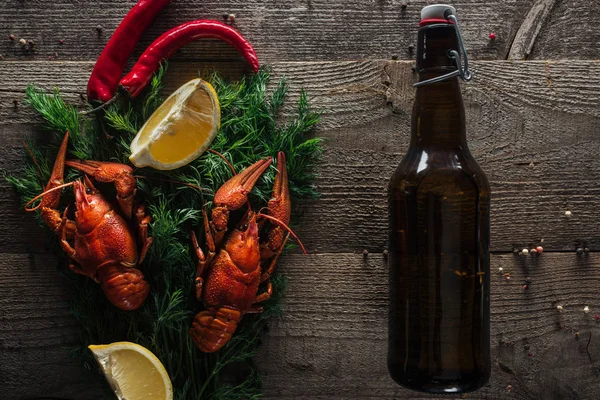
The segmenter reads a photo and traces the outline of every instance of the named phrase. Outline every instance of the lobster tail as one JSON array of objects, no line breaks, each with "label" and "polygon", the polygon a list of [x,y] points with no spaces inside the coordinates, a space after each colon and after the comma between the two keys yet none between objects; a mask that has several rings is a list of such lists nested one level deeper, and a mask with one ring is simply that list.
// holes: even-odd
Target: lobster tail
[{"label": "lobster tail", "polygon": [[190,334],[194,342],[199,349],[206,353],[211,353],[219,350],[230,340],[237,327],[238,323],[242,316],[240,311],[225,307],[203,311],[197,314],[190,330]]},{"label": "lobster tail", "polygon": [[143,303],[148,295],[150,290],[150,286],[145,279],[143,273],[138,269],[117,264],[103,267],[98,269],[97,278],[106,296],[112,304],[121,309],[127,311],[134,310],[140,307]]}]

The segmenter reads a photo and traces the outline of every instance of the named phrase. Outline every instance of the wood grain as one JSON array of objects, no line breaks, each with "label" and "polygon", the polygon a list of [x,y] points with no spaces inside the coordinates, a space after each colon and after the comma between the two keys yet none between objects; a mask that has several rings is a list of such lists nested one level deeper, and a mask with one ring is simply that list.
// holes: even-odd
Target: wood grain
[{"label": "wood grain", "polygon": [[[600,75],[600,61],[525,62],[479,62],[473,63],[474,83],[463,85],[468,127],[468,140],[472,152],[492,183],[492,250],[505,252],[538,244],[543,239],[546,250],[573,251],[580,246],[600,250],[600,229],[598,225],[600,186],[600,163],[597,133],[600,128],[600,85],[593,80]],[[283,116],[292,111],[301,87],[306,88],[316,108],[325,111],[316,134],[328,139],[317,185],[322,194],[321,200],[304,203],[304,221],[298,232],[311,252],[359,252],[364,249],[380,252],[386,247],[386,188],[388,180],[406,150],[409,139],[411,110],[414,94],[412,73],[409,62],[364,61],[358,62],[275,63],[273,67],[274,79],[285,75],[291,85],[289,102]],[[12,171],[20,167],[21,138],[38,130],[30,121],[40,121],[27,106],[12,106],[11,99],[20,96],[28,81],[35,81],[47,89],[59,85],[69,100],[77,104],[79,91],[85,87],[85,70],[89,70],[91,63],[73,62],[46,63],[36,62],[0,62],[0,73],[7,77],[4,90],[0,92],[0,128],[5,144],[0,151],[0,167]],[[2,222],[7,228],[0,233],[0,252],[29,252],[41,244],[39,231],[19,209],[12,191],[2,191],[0,201],[7,204]],[[233,76],[241,76],[240,64],[224,68],[222,64],[172,63],[168,76],[167,92],[194,76],[199,68],[218,68]],[[75,77],[64,84],[63,76]],[[571,219],[564,216],[567,210],[572,212]],[[26,71],[26,79],[17,71]]]},{"label": "wood grain", "polygon": [[[415,43],[421,8],[431,2],[423,0],[408,1],[405,11],[401,7],[402,1],[320,0],[281,2],[276,0],[260,1],[212,1],[178,0],[167,6],[143,37],[134,58],[164,31],[191,19],[222,19],[224,14],[234,13],[236,21],[234,26],[253,43],[262,62],[287,61],[390,59],[395,56],[401,59],[413,58],[408,46]],[[6,0],[0,12],[0,54],[11,60],[46,60],[50,57],[67,60],[96,60],[108,39],[134,2],[122,0],[80,1],[56,0],[50,3],[42,0]],[[470,56],[474,59],[501,59],[505,57],[518,30],[535,1],[521,0],[497,2],[483,2],[475,0],[458,0],[452,3],[456,7]],[[549,23],[542,30],[530,58],[599,58],[598,34],[587,29],[595,24],[596,12],[593,2],[582,0],[568,0],[556,8]],[[175,57],[188,60],[241,60],[230,47],[215,40],[205,40],[188,46]],[[24,51],[18,43],[7,40],[9,34],[35,42],[34,51]],[[496,32],[497,40],[490,41],[489,32]]]},{"label": "wood grain", "polygon": [[541,29],[531,53],[528,59],[584,59],[589,58],[600,59],[599,49],[600,32],[597,28],[597,23],[591,22],[598,17],[598,2],[583,0],[564,0],[557,2],[551,13]]},{"label": "wood grain", "polygon": [[0,363],[0,398],[10,400],[24,397],[49,396],[70,398],[74,396],[81,400],[103,398],[104,387],[95,376],[96,372],[88,371],[76,360],[71,357],[70,353],[79,343],[79,325],[67,311],[67,303],[71,289],[66,280],[56,272],[56,259],[46,252],[42,255],[0,254],[0,261]]},{"label": "wood grain", "polygon": [[[349,254],[321,254],[309,256],[293,255],[285,257],[281,270],[289,279],[284,319],[272,323],[260,356],[265,376],[265,393],[267,398],[278,399],[308,398],[313,399],[423,399],[438,398],[401,389],[388,378],[386,366],[387,304],[387,278],[386,259],[380,254],[359,255]],[[514,255],[496,255],[492,257],[492,379],[482,391],[460,397],[475,399],[593,399],[600,388],[600,323],[592,317],[600,311],[600,299],[597,288],[600,283],[600,256],[596,254],[579,257],[573,254],[544,254],[539,257],[525,258]],[[528,290],[521,289],[525,278],[532,280]],[[511,280],[506,280],[498,270],[511,273]],[[588,315],[582,311],[585,304],[592,310]],[[565,309],[559,313],[556,308],[560,303]]]},{"label": "wood grain", "polygon": [[[259,356],[259,363],[265,376],[265,397],[275,399],[309,398],[314,399],[390,399],[421,399],[438,398],[407,391],[396,386],[388,377],[385,363],[387,314],[387,273],[385,256],[378,254],[360,255],[342,253],[336,254],[286,255],[280,265],[280,271],[289,279],[284,318],[272,321]],[[540,256],[524,258],[514,255],[493,255],[491,280],[493,369],[492,380],[483,390],[463,397],[474,399],[593,399],[600,386],[600,324],[593,317],[600,309],[600,299],[597,288],[600,284],[600,255],[596,253],[580,256],[573,254],[545,253]],[[41,395],[83,399],[99,399],[102,388],[92,380],[92,375],[68,357],[69,347],[76,344],[78,327],[66,311],[69,288],[54,268],[54,259],[49,254],[33,255],[0,254],[0,288],[2,308],[0,330],[0,397],[8,399]],[[512,275],[508,281],[498,271],[499,266]],[[532,281],[528,290],[521,289],[526,277]],[[588,315],[582,311],[586,304],[592,310]],[[557,312],[556,305],[563,305],[563,312]]]},{"label": "wood grain", "polygon": [[529,12],[527,14],[522,24],[518,30],[508,53],[507,59],[512,60],[523,60],[528,58],[534,45],[540,31],[556,2],[556,0],[536,0]]}]

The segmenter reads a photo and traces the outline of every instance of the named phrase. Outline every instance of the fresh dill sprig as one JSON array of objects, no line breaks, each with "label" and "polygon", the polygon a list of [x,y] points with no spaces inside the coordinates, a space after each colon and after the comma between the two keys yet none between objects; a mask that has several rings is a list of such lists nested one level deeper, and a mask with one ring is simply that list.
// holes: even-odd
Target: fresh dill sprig
[{"label": "fresh dill sprig", "polygon": [[[192,228],[202,233],[202,208],[211,208],[214,192],[233,175],[230,168],[219,155],[207,151],[195,161],[174,171],[159,171],[144,169],[138,170],[137,196],[151,216],[150,233],[154,241],[141,268],[152,287],[150,295],[141,309],[131,312],[121,311],[110,304],[98,284],[86,277],[74,274],[66,267],[66,257],[57,244],[57,253],[62,261],[58,269],[72,285],[73,297],[68,307],[81,325],[81,347],[75,352],[89,368],[96,368],[93,359],[86,347],[90,344],[129,340],[147,347],[158,356],[169,373],[174,389],[175,399],[257,399],[261,397],[262,381],[253,359],[260,344],[260,336],[269,319],[282,316],[281,306],[286,284],[285,278],[277,274],[272,277],[274,295],[262,304],[264,313],[244,316],[231,340],[217,354],[203,354],[195,346],[188,332],[194,317],[201,308],[192,293],[197,259],[188,239]],[[301,199],[319,196],[314,184],[316,167],[322,153],[321,140],[310,133],[321,115],[311,109],[307,95],[303,91],[298,99],[296,116],[283,121],[277,116],[286,99],[288,87],[284,79],[270,86],[270,71],[264,67],[254,76],[230,83],[216,72],[207,78],[216,90],[221,107],[221,128],[211,147],[227,159],[238,172],[260,159],[270,156],[275,159],[279,151],[285,152],[292,200],[295,207]],[[44,145],[28,140],[25,153],[25,168],[21,175],[5,177],[20,195],[24,204],[43,191],[50,174],[58,146],[64,132],[70,131],[69,157],[128,162],[130,142],[146,120],[162,102],[162,79],[167,69],[164,65],[153,79],[144,96],[135,100],[113,103],[103,114],[91,119],[80,115],[74,107],[65,103],[57,90],[47,93],[30,85],[26,91],[28,102],[44,119],[46,128],[56,133]],[[270,196],[277,168],[274,162],[260,179],[249,197],[255,210],[265,207]],[[242,378],[232,380],[228,372],[241,366],[246,372]],[[71,191],[64,189],[61,208],[74,200]],[[69,168],[65,180],[79,179],[82,174]],[[44,226],[37,212],[38,222]]]},{"label": "fresh dill sprig", "polygon": [[75,107],[65,103],[57,88],[50,94],[44,92],[30,84],[25,90],[26,96],[26,102],[42,116],[46,122],[44,126],[46,129],[57,133],[62,137],[65,132],[69,132],[72,145],[71,153],[75,158],[84,159],[88,159],[92,157],[93,149],[96,144],[96,133],[91,129],[86,129],[89,124],[89,120],[81,118],[79,113]]}]

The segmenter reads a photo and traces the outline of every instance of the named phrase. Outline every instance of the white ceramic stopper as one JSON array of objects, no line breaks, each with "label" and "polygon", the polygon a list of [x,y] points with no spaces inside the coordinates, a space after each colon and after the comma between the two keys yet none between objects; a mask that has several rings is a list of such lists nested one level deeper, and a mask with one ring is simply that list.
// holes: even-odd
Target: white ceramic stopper
[{"label": "white ceramic stopper", "polygon": [[430,5],[423,8],[421,12],[421,20],[430,19],[446,19],[446,11],[449,10],[451,11],[451,14],[456,15],[456,11],[454,7],[450,5],[444,4],[433,4],[435,5]]}]

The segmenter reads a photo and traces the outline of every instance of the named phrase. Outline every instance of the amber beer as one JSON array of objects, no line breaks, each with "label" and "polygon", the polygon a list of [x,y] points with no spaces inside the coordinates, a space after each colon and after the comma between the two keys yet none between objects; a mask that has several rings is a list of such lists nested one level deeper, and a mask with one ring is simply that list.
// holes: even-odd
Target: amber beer
[{"label": "amber beer", "polygon": [[[487,178],[469,151],[466,139],[464,106],[458,79],[468,73],[465,63],[466,55],[457,25],[453,6],[436,5],[423,8],[421,26],[418,33],[417,64],[420,83],[413,108],[410,146],[389,183],[390,239],[389,275],[390,291],[388,360],[389,373],[396,382],[410,389],[434,393],[459,393],[475,390],[487,382],[490,375],[490,283],[489,250],[490,190]],[[452,49],[463,56],[462,62],[451,54]]]}]

